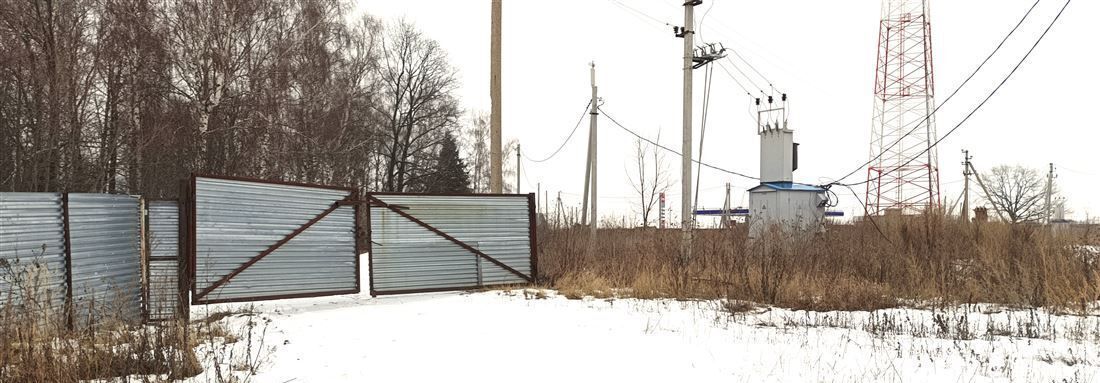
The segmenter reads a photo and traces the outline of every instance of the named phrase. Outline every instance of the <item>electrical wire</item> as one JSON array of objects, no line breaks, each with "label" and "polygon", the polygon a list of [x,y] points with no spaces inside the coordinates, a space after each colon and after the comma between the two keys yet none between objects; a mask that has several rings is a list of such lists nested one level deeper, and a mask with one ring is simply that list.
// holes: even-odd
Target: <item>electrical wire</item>
[{"label": "electrical wire", "polygon": [[731,50],[735,56],[739,58],[743,62],[756,74],[762,79],[766,82],[771,89],[774,94],[775,92],[775,88],[771,80],[766,77],[742,56],[735,50]]},{"label": "electrical wire", "polygon": [[[735,62],[727,56],[726,57],[729,62],[739,74],[743,77],[755,88],[762,94],[766,94],[763,89],[763,88],[758,85],[755,81],[753,81],[751,77],[745,74]],[[736,55],[736,51],[732,51],[735,53]]]},{"label": "electrical wire", "polygon": [[661,20],[637,9],[630,6],[620,1],[616,0],[609,0],[609,1],[618,5],[622,8],[631,11],[636,14],[642,15],[646,18],[664,26],[673,26],[673,24]]},{"label": "electrical wire", "polygon": [[[900,167],[906,166],[935,147],[958,129],[967,121],[989,101],[1007,82],[1018,70],[1037,47],[1060,18],[1072,0],[1067,0],[1066,2],[1051,22],[1044,30],[1042,34],[1038,37],[1031,47],[1013,68],[991,92],[960,121],[945,134],[939,138],[920,153],[910,159]],[[846,186],[853,186],[865,184],[882,177],[881,174],[858,183],[848,184],[843,184]]]},{"label": "electrical wire", "polygon": [[557,155],[566,145],[571,139],[583,121],[585,116],[589,111],[591,107],[591,98],[586,103],[585,109],[582,113],[575,126],[573,129],[558,148],[555,151],[545,158],[537,160],[531,158],[524,154],[523,156],[529,161],[535,163],[541,163],[547,161]]},{"label": "electrical wire", "polygon": [[[637,138],[674,154],[683,158],[683,155],[679,152],[662,145],[642,136],[630,129],[624,126],[617,121],[605,111],[601,108],[597,108],[602,114],[605,117],[614,124]],[[753,180],[759,181],[759,177],[750,176],[745,174],[725,169],[693,159],[691,160],[711,169]]]},{"label": "electrical wire", "polygon": [[[707,65],[704,74],[705,76],[703,102],[702,109],[701,128],[698,158],[701,161],[703,157],[703,152],[707,118],[709,110],[710,94],[712,89],[713,71],[713,66]],[[701,180],[701,162],[697,162],[695,176],[695,194],[693,204],[693,211],[698,208],[698,201],[700,192],[699,187]]]},{"label": "electrical wire", "polygon": [[[894,245],[894,243],[882,230],[876,221],[875,222],[874,216],[869,213],[869,208],[858,195],[852,187],[848,185],[841,185],[846,187],[852,194],[856,199],[862,207],[864,211],[864,216],[868,218],[878,233],[888,242],[892,245]],[[830,188],[825,187],[826,191]]]},{"label": "electrical wire", "polygon": [[[840,182],[855,174],[877,160],[907,137],[917,130],[920,126],[926,122],[942,107],[953,99],[967,83],[976,76],[979,72],[1004,45],[1030,15],[1038,4],[1040,0],[1036,0],[1024,15],[995,48],[970,74],[950,95],[922,119],[916,122],[909,131],[895,141],[885,149],[880,151],[879,154],[873,157],[841,178],[835,180],[834,182]],[[862,183],[870,182],[873,179],[868,179]]]},{"label": "electrical wire", "polygon": [[746,95],[752,97],[752,93],[748,91],[746,87],[726,68],[720,60],[715,62],[720,66],[730,79],[734,81],[742,90]]}]

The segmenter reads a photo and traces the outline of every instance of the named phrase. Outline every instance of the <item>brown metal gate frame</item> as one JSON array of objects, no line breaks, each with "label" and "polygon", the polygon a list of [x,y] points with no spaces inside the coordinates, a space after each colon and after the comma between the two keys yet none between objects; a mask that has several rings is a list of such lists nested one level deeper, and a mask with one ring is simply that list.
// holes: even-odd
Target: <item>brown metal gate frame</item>
[{"label": "brown metal gate frame", "polygon": [[458,287],[394,290],[382,292],[375,291],[374,280],[372,226],[370,208],[375,206],[385,208],[453,243],[474,255],[482,258],[516,275],[530,283],[535,283],[537,275],[538,256],[536,246],[537,242],[536,217],[534,207],[534,194],[527,194],[529,223],[529,235],[531,255],[530,262],[531,275],[529,276],[484,253],[468,244],[449,235],[437,228],[401,210],[409,207],[387,203],[374,196],[445,196],[468,197],[500,196],[515,197],[520,195],[514,194],[484,194],[406,193],[380,192],[378,193],[366,193],[364,202],[368,204],[366,219],[367,223],[366,240],[368,256],[368,270],[370,281],[370,292],[371,296],[466,290],[484,287],[484,285],[473,287]]},{"label": "brown metal gate frame", "polygon": [[[360,283],[361,227],[360,223],[358,198],[359,192],[355,188],[306,183],[259,179],[255,178],[213,175],[193,173],[190,179],[188,198],[188,225],[187,241],[189,264],[187,265],[186,278],[191,296],[191,304],[209,304],[313,297],[360,293],[361,289]],[[215,179],[246,182],[349,191],[349,195],[343,199],[335,202],[327,209],[267,248],[202,291],[197,291],[195,272],[197,264],[196,222],[196,184],[197,178]],[[354,290],[292,294],[283,294],[259,297],[200,300],[213,291],[227,283],[234,277],[279,248],[342,206],[354,205],[355,269],[356,286]]]},{"label": "brown metal gate frame", "polygon": [[[180,279],[186,275],[182,266],[185,262],[185,234],[186,228],[185,211],[185,188],[181,188],[180,199],[160,199],[147,201],[143,199],[141,212],[142,218],[141,241],[143,262],[142,263],[142,271],[143,319],[146,323],[172,321],[179,320],[189,321],[189,301],[187,297],[188,290],[182,281],[187,279]],[[171,319],[164,319],[156,320],[150,319],[149,305],[150,299],[150,290],[153,284],[149,279],[151,262],[177,261],[177,294],[176,317]],[[148,221],[149,217],[148,206],[149,202],[176,202],[178,211],[177,216],[177,242],[176,257],[150,256]]]}]

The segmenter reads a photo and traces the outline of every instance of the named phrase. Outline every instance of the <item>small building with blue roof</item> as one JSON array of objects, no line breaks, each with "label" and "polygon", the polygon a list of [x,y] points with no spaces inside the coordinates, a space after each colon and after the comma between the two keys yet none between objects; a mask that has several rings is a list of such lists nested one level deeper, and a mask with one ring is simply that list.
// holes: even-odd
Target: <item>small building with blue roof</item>
[{"label": "small building with blue roof", "polygon": [[750,237],[757,238],[772,227],[777,227],[782,230],[811,231],[815,232],[821,229],[826,215],[827,191],[821,187],[793,182],[793,173],[798,167],[798,144],[793,141],[793,130],[789,129],[784,108],[776,108],[780,112],[775,119],[768,118],[762,113],[758,128],[760,139],[760,185],[749,189],[750,203],[748,220]]}]

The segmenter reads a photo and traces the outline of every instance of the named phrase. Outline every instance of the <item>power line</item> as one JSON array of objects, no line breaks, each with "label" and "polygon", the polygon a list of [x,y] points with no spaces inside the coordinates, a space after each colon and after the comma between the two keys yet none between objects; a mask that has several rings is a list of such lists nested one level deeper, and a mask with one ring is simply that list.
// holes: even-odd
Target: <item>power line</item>
[{"label": "power line", "polygon": [[[961,90],[991,59],[1004,45],[1007,41],[1017,30],[1037,6],[1040,0],[1036,0],[1024,15],[995,48],[970,74],[960,85],[956,87],[952,93],[921,120],[917,121],[907,133],[900,137],[885,149],[849,173],[833,182],[840,182],[858,172],[877,160],[907,137],[916,131],[921,125],[925,123],[943,106],[953,99]],[[870,178],[860,184],[871,181]]]},{"label": "power line", "polygon": [[[679,152],[662,145],[642,136],[619,123],[605,111],[601,108],[597,108],[604,116],[614,124],[632,135],[657,147],[682,157],[683,155]],[[754,180],[759,180],[759,177],[750,176],[737,172],[717,167],[695,159],[691,159],[691,161],[698,163],[705,167],[722,172]]]},{"label": "power line", "polygon": [[522,155],[529,161],[536,163],[541,163],[547,161],[557,155],[571,139],[579,127],[585,116],[588,112],[590,108],[591,104],[591,100],[587,100],[585,108],[572,131],[569,134],[562,143],[555,151],[545,158],[539,160],[535,160],[525,155]]},{"label": "power line", "polygon": [[[732,59],[728,59],[729,62],[739,74],[743,77],[755,88],[762,94],[764,94],[763,88],[758,85],[755,81],[743,71],[740,68]],[[736,56],[736,51],[733,51],[735,54]]]},{"label": "power line", "polygon": [[[930,145],[924,150],[900,166],[904,167],[925,153],[929,151],[957,130],[990,100],[1017,71],[1031,54],[1060,18],[1072,0],[1067,0],[1056,16],[1036,40],[1031,47],[1008,74],[1003,79],[987,96],[960,121],[945,134]],[[852,186],[865,184],[882,176],[880,175],[866,180],[862,182],[850,184],[843,184],[846,186]]]},{"label": "power line", "polygon": [[748,91],[746,87],[724,66],[720,60],[716,61],[729,78],[735,82],[748,96],[752,97],[752,93]]},{"label": "power line", "polygon": [[659,24],[666,26],[673,26],[673,24],[668,23],[639,10],[632,7],[624,3],[617,0],[608,0],[611,2],[618,5],[622,8],[630,11],[634,13],[645,17]]},{"label": "power line", "polygon": [[735,56],[739,58],[755,73],[767,83],[773,92],[776,90],[771,80],[766,77],[742,56],[735,50],[731,50]]}]

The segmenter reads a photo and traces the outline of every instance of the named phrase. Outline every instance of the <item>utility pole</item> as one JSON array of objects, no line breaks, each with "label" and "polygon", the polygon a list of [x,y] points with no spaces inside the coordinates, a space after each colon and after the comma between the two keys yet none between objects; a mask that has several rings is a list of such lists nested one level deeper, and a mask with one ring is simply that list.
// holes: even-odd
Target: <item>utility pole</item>
[{"label": "utility pole", "polygon": [[516,159],[516,189],[515,194],[521,194],[521,185],[520,181],[521,177],[521,145],[517,142]]},{"label": "utility pole", "polygon": [[1004,222],[1008,222],[1004,215],[1001,209],[997,207],[997,204],[993,198],[991,198],[991,195],[988,189],[984,183],[979,172],[977,172],[972,163],[968,161],[968,163],[972,173],[985,195],[987,200],[991,203],[992,207],[997,214],[1000,219]]},{"label": "utility pole", "polygon": [[555,226],[559,227],[564,226],[562,219],[562,213],[563,207],[561,198],[561,194],[560,190],[557,194],[556,207],[556,211]]},{"label": "utility pole", "polygon": [[683,120],[682,149],[682,170],[681,181],[682,185],[681,198],[681,229],[682,233],[681,252],[681,261],[685,263],[691,258],[692,229],[693,224],[692,220],[693,214],[691,207],[692,185],[692,171],[691,167],[692,159],[692,94],[694,59],[693,45],[694,25],[694,6],[702,4],[702,0],[684,0],[684,27],[674,29],[675,36],[683,39],[683,97],[682,116]]},{"label": "utility pole", "polygon": [[730,194],[731,186],[730,182],[725,184],[726,188],[725,199],[723,207],[721,223],[721,228],[727,228],[731,227],[731,192]]},{"label": "utility pole", "polygon": [[659,229],[666,229],[666,208],[665,204],[666,200],[664,191],[659,194],[659,221],[658,225]]},{"label": "utility pole", "polygon": [[971,169],[970,160],[973,158],[969,155],[969,151],[964,149],[963,151],[964,157],[964,161],[963,163],[964,169],[963,173],[964,177],[964,188],[962,210],[962,218],[963,222],[969,222],[969,180],[971,173]]},{"label": "utility pole", "polygon": [[1051,220],[1051,210],[1052,206],[1051,203],[1053,188],[1054,171],[1054,167],[1053,163],[1050,163],[1046,189],[1045,202],[1045,206],[1044,223],[1050,224]]},{"label": "utility pole", "polygon": [[490,185],[491,193],[503,193],[502,163],[501,106],[501,38],[502,0],[491,0],[491,71],[490,82],[491,104],[490,133],[491,137],[490,152]]},{"label": "utility pole", "polygon": [[[597,123],[598,109],[597,87],[595,77],[595,65],[593,61],[590,65],[591,103],[589,108],[590,122],[588,154],[586,164],[584,188],[584,193],[582,201],[581,224],[590,226],[590,236],[594,238],[596,231],[598,222],[597,203]],[[589,200],[591,200],[591,221],[588,221],[588,216]]]}]

